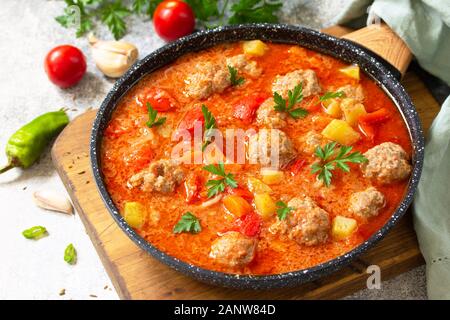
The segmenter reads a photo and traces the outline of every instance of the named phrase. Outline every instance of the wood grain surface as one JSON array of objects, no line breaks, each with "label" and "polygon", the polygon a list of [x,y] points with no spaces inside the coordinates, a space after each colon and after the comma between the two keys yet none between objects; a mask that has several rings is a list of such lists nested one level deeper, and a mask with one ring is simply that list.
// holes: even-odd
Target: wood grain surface
[{"label": "wood grain surface", "polygon": [[[381,269],[382,280],[388,279],[423,264],[423,260],[418,247],[416,237],[412,227],[410,211],[382,241],[350,265],[329,276],[296,288],[265,291],[237,290],[220,288],[204,284],[187,277],[158,262],[136,246],[115,223],[101,200],[92,176],[89,155],[89,139],[92,123],[97,111],[91,110],[73,120],[59,136],[52,149],[52,159],[59,174],[113,283],[121,299],[319,299],[330,299],[343,297],[365,287],[368,276],[366,269],[368,265],[377,264]],[[413,99],[421,118],[424,128],[428,129],[439,108],[436,102],[415,73],[408,72],[402,81]]]}]

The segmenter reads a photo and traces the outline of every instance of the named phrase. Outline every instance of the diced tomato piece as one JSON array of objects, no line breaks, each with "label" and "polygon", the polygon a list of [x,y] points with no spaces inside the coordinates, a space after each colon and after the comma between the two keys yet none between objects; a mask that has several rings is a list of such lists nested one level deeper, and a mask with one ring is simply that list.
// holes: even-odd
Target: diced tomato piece
[{"label": "diced tomato piece", "polygon": [[381,123],[388,120],[390,118],[390,114],[388,110],[384,108],[382,108],[378,110],[364,115],[360,116],[360,120],[368,124],[376,124]]},{"label": "diced tomato piece", "polygon": [[186,197],[185,199],[188,204],[190,204],[194,203],[200,199],[201,180],[199,176],[194,174],[190,174],[187,178],[184,184],[185,188]]},{"label": "diced tomato piece", "polygon": [[249,124],[254,120],[256,111],[265,99],[263,96],[254,94],[250,96],[243,99],[233,107],[233,116],[238,119],[242,120],[244,123]]},{"label": "diced tomato piece", "polygon": [[311,96],[303,99],[301,107],[305,108],[308,112],[316,112],[320,110],[321,108],[321,104],[319,99],[318,96]]},{"label": "diced tomato piece", "polygon": [[305,164],[305,159],[299,158],[298,159],[294,161],[290,167],[290,171],[293,176],[298,175]]},{"label": "diced tomato piece", "polygon": [[192,134],[196,122],[201,122],[202,126],[204,123],[204,117],[200,105],[197,105],[187,112],[184,117],[181,121],[178,126],[178,130],[187,130],[191,132]]},{"label": "diced tomato piece", "polygon": [[360,119],[358,121],[358,125],[360,130],[363,134],[369,141],[374,142],[375,137],[376,135],[376,131],[373,125],[365,122],[364,120]]},{"label": "diced tomato piece", "polygon": [[176,102],[174,98],[166,91],[162,89],[158,88],[151,88],[144,92],[140,94],[136,99],[137,104],[147,110],[147,102],[152,106],[152,108],[159,112],[163,112],[171,110],[176,108]]},{"label": "diced tomato piece", "polygon": [[246,200],[250,201],[253,199],[253,195],[250,191],[246,189],[241,187],[233,188],[227,187],[226,191],[230,194],[242,197],[243,198]]},{"label": "diced tomato piece", "polygon": [[256,213],[252,212],[250,213],[245,214],[238,219],[236,220],[235,225],[238,231],[245,235],[249,237],[253,237],[258,235],[259,234],[261,230],[262,220],[260,216]]},{"label": "diced tomato piece", "polygon": [[154,153],[151,147],[151,142],[141,144],[134,148],[132,152],[124,156],[124,161],[127,166],[131,167],[133,172],[137,172],[147,167],[154,157]]}]

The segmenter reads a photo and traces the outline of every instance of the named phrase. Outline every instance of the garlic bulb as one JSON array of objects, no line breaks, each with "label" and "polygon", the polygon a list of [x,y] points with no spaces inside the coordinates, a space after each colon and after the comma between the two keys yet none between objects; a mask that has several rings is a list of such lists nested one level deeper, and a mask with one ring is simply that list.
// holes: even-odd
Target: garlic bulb
[{"label": "garlic bulb", "polygon": [[64,195],[54,191],[44,190],[42,191],[37,191],[33,193],[33,199],[36,205],[41,208],[48,210],[60,212],[68,214],[73,214],[73,209],[72,205],[68,199]]},{"label": "garlic bulb", "polygon": [[138,49],[133,44],[120,41],[102,41],[91,35],[89,37],[89,42],[91,46],[93,58],[99,70],[103,72],[107,76],[113,78],[118,78],[124,74],[138,58]]}]

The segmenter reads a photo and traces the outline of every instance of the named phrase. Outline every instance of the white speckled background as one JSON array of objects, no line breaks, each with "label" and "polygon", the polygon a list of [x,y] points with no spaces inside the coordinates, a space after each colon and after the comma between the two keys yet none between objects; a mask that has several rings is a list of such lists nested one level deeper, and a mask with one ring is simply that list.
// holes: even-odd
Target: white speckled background
[{"label": "white speckled background", "polygon": [[[44,211],[35,207],[31,198],[32,191],[46,189],[65,190],[54,169],[48,153],[37,164],[27,171],[15,169],[0,177],[0,212],[2,224],[0,235],[0,299],[118,299],[116,294],[78,216],[70,216]],[[0,149],[4,146],[9,136],[22,125],[44,112],[56,110],[61,107],[69,107],[71,119],[89,107],[97,107],[112,85],[112,81],[104,79],[92,63],[85,38],[76,39],[72,31],[61,28],[53,19],[62,12],[63,1],[25,0],[2,0],[0,10],[0,62],[0,125]],[[52,47],[63,43],[74,44],[88,56],[88,73],[76,87],[62,91],[49,82],[43,69],[43,58]],[[286,1],[283,11],[282,22],[303,24],[315,28],[332,25],[333,19],[347,0],[296,1]],[[420,267],[391,280],[382,283],[382,290],[363,290],[347,298],[355,299],[426,299],[425,267]],[[125,39],[137,45],[142,57],[164,44],[155,34],[149,20],[131,19],[129,25],[129,31]],[[21,234],[22,230],[35,225],[44,225],[51,235],[38,241],[26,240]],[[67,265],[63,259],[64,248],[72,242],[78,250],[78,263],[74,266]],[[96,35],[100,38],[111,37],[103,28]],[[7,161],[2,151],[0,157],[1,164]],[[65,289],[65,295],[59,296],[60,289]]]}]

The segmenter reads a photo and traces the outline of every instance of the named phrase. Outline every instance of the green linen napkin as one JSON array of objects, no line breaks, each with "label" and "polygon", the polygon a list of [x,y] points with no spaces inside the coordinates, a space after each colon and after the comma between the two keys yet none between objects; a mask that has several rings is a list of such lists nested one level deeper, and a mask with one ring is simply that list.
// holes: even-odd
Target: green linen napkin
[{"label": "green linen napkin", "polygon": [[[427,267],[427,290],[429,299],[450,299],[450,97],[442,105],[441,110],[430,129],[426,146],[424,166],[421,178],[414,202],[414,225],[416,230],[421,251],[426,261]],[[368,12],[367,6],[371,5],[369,11],[384,20],[407,44],[423,68],[443,80],[450,85],[450,1],[434,0],[357,0],[349,2],[336,19],[336,23],[361,22],[361,16]]]}]

